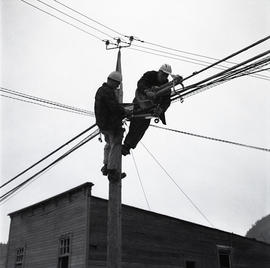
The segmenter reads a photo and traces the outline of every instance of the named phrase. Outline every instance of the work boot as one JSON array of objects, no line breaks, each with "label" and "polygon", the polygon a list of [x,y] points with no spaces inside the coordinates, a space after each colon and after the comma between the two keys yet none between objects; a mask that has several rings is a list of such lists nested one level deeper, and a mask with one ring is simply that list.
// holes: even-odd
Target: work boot
[{"label": "work boot", "polygon": [[122,155],[125,156],[129,154],[130,154],[130,147],[128,145],[124,144],[123,143],[121,150]]},{"label": "work boot", "polygon": [[[116,181],[118,180],[120,176],[118,175],[120,175],[118,171],[115,169],[109,169],[108,172],[108,177],[109,181]],[[122,172],[121,175],[121,179],[125,178],[127,176],[125,172]]]},{"label": "work boot", "polygon": [[101,169],[102,174],[105,176],[109,175],[108,174],[107,164],[104,164],[104,165]]}]

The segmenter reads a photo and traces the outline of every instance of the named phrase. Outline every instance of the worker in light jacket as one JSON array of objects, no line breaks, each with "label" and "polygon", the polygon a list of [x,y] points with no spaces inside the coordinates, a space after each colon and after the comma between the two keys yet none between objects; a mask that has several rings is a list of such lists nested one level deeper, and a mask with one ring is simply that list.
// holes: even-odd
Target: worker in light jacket
[{"label": "worker in light jacket", "polygon": [[[104,166],[102,167],[101,172],[106,176],[108,175],[109,180],[120,178],[119,169],[120,171],[120,164],[118,160],[118,155],[121,155],[121,144],[123,136],[122,120],[126,115],[126,111],[120,104],[116,96],[116,91],[122,80],[122,76],[120,72],[115,71],[110,73],[107,79],[107,82],[102,85],[97,91],[95,97],[95,103],[94,107],[96,120],[96,123],[105,138],[106,143],[104,149],[104,157],[103,162]],[[125,173],[121,173],[121,179],[127,175]]]},{"label": "worker in light jacket", "polygon": [[[168,77],[172,72],[172,67],[168,64],[163,64],[158,71],[149,71],[144,74],[137,83],[137,87],[135,95],[133,102],[138,108],[143,110],[147,110],[149,105],[151,112],[155,113],[159,117],[163,124],[166,124],[165,113],[170,105],[171,101],[169,92],[164,95],[156,97],[156,89],[162,85],[168,82]],[[122,146],[122,155],[130,154],[130,148],[134,149],[142,138],[144,134],[148,128],[150,124],[151,119],[147,119],[142,117],[135,117],[130,120],[130,124],[128,133],[125,138],[124,142]],[[154,107],[154,109],[151,110],[151,107]]]}]

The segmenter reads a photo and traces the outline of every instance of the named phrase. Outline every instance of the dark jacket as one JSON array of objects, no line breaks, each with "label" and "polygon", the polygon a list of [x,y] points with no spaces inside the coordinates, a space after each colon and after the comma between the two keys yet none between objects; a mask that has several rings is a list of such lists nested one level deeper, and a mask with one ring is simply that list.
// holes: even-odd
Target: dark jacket
[{"label": "dark jacket", "polygon": [[97,91],[95,97],[95,106],[94,106],[96,121],[97,126],[99,127],[101,131],[106,130],[117,131],[121,130],[122,124],[122,120],[125,116],[125,111],[123,107],[121,106],[116,98],[115,94],[115,90],[111,88],[106,84],[108,83],[103,83],[103,84]]},{"label": "dark jacket", "polygon": [[[136,95],[139,93],[145,95],[145,90],[150,89],[155,86],[159,87],[160,86],[168,82],[168,80],[164,83],[160,83],[158,80],[158,72],[156,71],[147,71],[141,78],[138,82],[137,84]],[[160,118],[163,124],[166,124],[165,115],[166,110],[167,110],[171,103],[171,98],[170,100],[171,95],[169,91],[167,94],[157,97],[154,101],[155,104],[159,104],[159,106],[162,110],[163,111],[160,116]],[[135,104],[137,102],[136,97],[134,100]]]}]

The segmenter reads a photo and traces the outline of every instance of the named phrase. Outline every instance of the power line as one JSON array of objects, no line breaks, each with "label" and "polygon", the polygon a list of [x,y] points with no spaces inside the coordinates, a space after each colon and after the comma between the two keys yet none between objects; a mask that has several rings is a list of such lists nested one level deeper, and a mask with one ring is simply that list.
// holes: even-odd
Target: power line
[{"label": "power line", "polygon": [[19,188],[15,191],[13,191],[4,197],[3,201],[0,200],[0,206],[5,204],[9,199],[16,195],[28,186],[35,181],[41,176],[48,172],[50,170],[61,161],[64,159],[61,159],[61,160],[50,167],[40,174],[38,175],[30,181],[27,183],[26,183]]},{"label": "power line", "polygon": [[[163,55],[159,53],[156,53],[139,49],[136,49],[132,47],[127,48],[129,49],[141,52],[148,54],[149,54],[162,57],[176,60],[190,63],[207,67],[202,70],[207,70],[209,65],[202,63],[202,61],[198,62],[195,58],[194,61],[184,59],[180,58],[178,58],[182,56],[177,57],[177,58],[175,57]],[[268,81],[270,81],[270,77],[263,75],[250,75],[250,76],[261,79]],[[214,66],[211,67],[213,68],[225,71],[226,69],[224,68],[225,66],[220,67]],[[200,73],[200,70],[199,72],[195,72],[193,76]],[[184,78],[184,80],[183,81],[191,77],[191,76]],[[212,63],[211,65],[213,65]]]},{"label": "power line", "polygon": [[[189,57],[177,54],[164,51],[156,49],[149,48],[144,46],[136,45],[133,44],[132,46],[145,49],[150,50],[161,53],[167,54],[173,56],[180,57],[185,59],[192,60],[197,62],[204,63],[204,66],[207,66],[211,64],[212,63],[203,60],[199,60]],[[228,67],[224,66],[220,65],[220,67],[226,68]],[[161,54],[156,54],[159,55]]]},{"label": "power line", "polygon": [[[186,51],[173,48],[172,48],[154,43],[143,40],[137,39],[139,38],[134,37],[134,41],[137,41],[154,46],[168,50],[169,50],[195,56],[204,58],[217,61],[219,59],[203,55]],[[114,29],[105,25],[94,19],[68,6],[60,2],[61,1],[53,0],[56,2],[70,10],[86,18],[111,31],[121,36],[126,37],[131,37],[126,35],[125,35]],[[237,64],[234,62],[225,61],[228,63],[233,64]],[[137,46],[135,45],[133,44],[133,46]],[[148,49],[150,49],[149,47]]]},{"label": "power line", "polygon": [[[230,141],[223,140],[215,138],[187,132],[165,128],[162,129],[178,132],[177,131],[180,133],[189,135],[208,139],[227,143],[230,143],[234,145],[243,146],[249,148],[266,151],[269,151],[270,149],[259,147],[234,142]],[[64,111],[76,113],[83,115],[92,116],[94,116],[94,113],[90,111],[86,110],[82,110],[76,107],[70,106],[64,105],[66,104],[57,103],[58,106],[65,107],[65,109],[60,108],[56,108],[54,109],[59,109]],[[47,108],[54,108],[52,107],[41,104],[28,101],[8,96],[5,96],[1,94],[1,96],[29,103],[40,105]],[[207,85],[207,89],[209,87],[213,87],[214,85],[219,84],[224,82],[226,81],[218,81],[220,82],[216,82],[216,84],[211,84]],[[42,100],[46,103],[50,103],[51,105],[55,105],[57,104],[49,100],[41,99]],[[183,96],[181,94],[181,97],[186,98],[193,95],[193,94],[197,94],[194,92],[192,93],[188,93],[187,95]],[[197,92],[200,92],[206,90],[206,86],[201,87],[203,88],[197,89],[196,88]],[[12,93],[16,93],[19,94],[19,93],[26,96],[30,96],[31,95],[26,95],[17,91],[8,90]],[[179,97],[176,93],[176,98],[173,98],[172,101],[177,101],[175,100]],[[154,125],[150,125],[157,128],[163,128],[158,126]],[[3,89],[7,90],[8,89],[1,87],[0,88],[0,92],[2,88]],[[31,96],[33,100],[37,97]],[[70,110],[67,109],[69,106]]]},{"label": "power line", "polygon": [[99,134],[99,130],[95,130],[94,132],[90,134],[87,138],[84,139],[68,151],[64,154],[55,160],[50,164],[32,176],[21,183],[4,194],[5,195],[0,196],[0,203],[1,203],[7,198],[12,195],[17,191],[23,186],[25,185],[35,178],[35,177],[40,175],[49,168],[53,166],[58,162],[76,150],[86,143],[91,140]]},{"label": "power line", "polygon": [[[270,50],[268,50],[247,60],[225,70],[221,72],[207,78],[196,83],[186,87],[176,92],[175,93],[175,94],[182,95],[182,97],[191,93],[195,92],[202,87],[208,86],[210,84],[215,84],[220,82],[224,82],[229,80],[235,78],[234,75],[246,72],[245,75],[249,75],[248,71],[255,69],[253,68],[257,69],[269,64],[270,60],[269,56],[265,55],[270,54]],[[253,61],[257,60],[255,63]],[[205,84],[203,84],[207,82],[209,83]]]},{"label": "power line", "polygon": [[[188,60],[178,58],[170,56],[168,56],[157,53],[152,52],[139,49],[136,49],[132,47],[128,47],[128,49],[129,49],[145,53],[157,56],[160,56],[165,58],[172,59],[176,60],[190,63],[199,65],[204,66],[208,66],[205,64],[196,62]],[[222,70],[224,70],[223,68]]]},{"label": "power line", "polygon": [[59,1],[55,0],[54,1],[68,9],[86,18],[90,20],[107,29],[113,32],[122,36],[126,36],[117,31],[101,23],[94,19],[93,19],[86,15],[66,5]]},{"label": "power line", "polygon": [[98,36],[91,33],[75,25],[60,18],[55,15],[52,14],[32,4],[24,0],[19,0],[29,5],[42,12],[59,20],[83,32],[99,40],[99,41],[103,41],[103,39],[99,37]]},{"label": "power line", "polygon": [[184,191],[176,182],[172,177],[161,164],[157,159],[142,142],[140,142],[143,146],[145,149],[150,155],[154,160],[161,168],[167,175],[176,186],[178,190],[180,190],[185,197],[189,200],[192,205],[200,214],[213,228],[214,226],[201,210],[192,200]]},{"label": "power line", "polygon": [[[41,98],[31,95],[27,94],[17,91],[9,89],[4,87],[0,87],[0,91],[7,93],[11,95],[18,96],[22,98],[33,100],[38,102],[48,104],[56,107],[60,107],[62,111],[63,110],[67,110],[72,111],[83,114],[91,116],[94,116],[94,113],[87,110],[82,109],[64,104],[57,102]],[[45,106],[45,107],[50,108],[46,106]],[[17,100],[19,100],[18,97]],[[17,98],[12,98],[15,99]],[[43,106],[45,105],[41,105]]]},{"label": "power line", "polygon": [[71,139],[69,140],[65,143],[56,149],[52,151],[52,152],[45,156],[40,160],[36,162],[32,165],[27,168],[0,186],[0,190],[2,188],[16,179],[20,176],[24,174],[31,169],[45,160],[63,148],[75,140],[83,135],[96,126],[96,124],[95,124],[90,127],[86,129]]},{"label": "power line", "polygon": [[[231,57],[232,56],[229,57],[221,60],[209,66],[203,64],[198,62],[203,62],[203,61],[195,59],[191,59],[195,61],[195,62],[188,61],[186,60],[181,60],[187,62],[204,66],[206,66],[207,67],[197,72],[195,72],[190,76],[185,78],[185,80],[197,74],[210,68],[215,66],[221,62],[226,62],[227,59]],[[116,31],[111,28],[104,25],[95,20],[91,19],[90,17],[83,14],[65,5],[58,1],[54,1],[77,13],[96,23],[117,33],[125,37],[128,37]],[[45,3],[40,0],[35,0],[37,1],[44,4],[57,11],[89,27],[93,28],[92,26],[81,21],[68,14],[57,9]],[[173,59],[177,59],[180,60],[178,58],[170,57],[154,53],[144,51],[137,49],[137,51],[138,51],[158,56],[161,56]],[[132,40],[135,40],[153,45],[154,45],[168,49],[168,48],[163,46],[157,45],[153,43],[147,42],[145,42],[136,38],[135,39],[132,35]],[[267,80],[270,79],[269,77],[261,75],[251,75],[254,77]],[[150,48],[143,47],[147,49],[154,51],[161,51]],[[103,34],[107,34],[103,32],[96,28],[94,28],[94,29],[103,33]],[[160,52],[162,53],[169,54],[173,54],[163,51]],[[178,57],[181,57],[188,58],[186,57],[174,54]],[[258,41],[256,45],[260,43],[262,41]],[[172,49],[170,50],[177,51],[176,49]],[[188,53],[191,54],[197,55],[194,53]],[[102,41],[107,42],[106,40],[102,40]],[[236,55],[240,52],[238,52],[234,55]],[[20,0],[24,2],[26,1],[22,0]],[[266,37],[266,39],[264,41],[268,39]],[[80,27],[75,26],[78,28]],[[109,37],[113,38],[112,36]],[[210,58],[213,59],[215,58]],[[219,67],[214,67],[217,68]]]},{"label": "power line", "polygon": [[90,116],[84,113],[83,113],[70,110],[56,107],[46,105],[34,102],[25,100],[23,99],[18,98],[9,96],[2,94],[0,95],[3,97],[8,98],[14,100],[23,102],[37,105],[48,108],[58,110],[69,112],[81,115],[88,116]]},{"label": "power line", "polygon": [[73,19],[78,22],[95,30],[96,31],[97,31],[111,38],[113,38],[112,36],[92,26],[72,16],[52,6],[40,0],[34,0],[38,2],[39,2],[48,7],[68,17]]},{"label": "power line", "polygon": [[270,35],[266,37],[255,42],[248,46],[244,48],[239,50],[240,51],[235,52],[232,54],[216,62],[201,70],[200,70],[185,78],[184,80],[186,80],[200,73],[221,63],[221,62],[225,62],[225,61],[250,49],[266,41],[270,38]]},{"label": "power line", "polygon": [[[190,97],[194,95],[202,92],[208,89],[226,82],[239,77],[252,74],[253,73],[259,72],[262,70],[257,70],[258,68],[262,68],[264,65],[269,64],[269,59],[265,59],[268,61],[266,63],[264,58],[263,60],[259,61],[255,64],[251,64],[235,70],[231,71],[225,72],[223,76],[218,77],[209,82],[200,84],[200,82],[186,87],[177,91],[174,92],[172,96],[171,100],[174,101],[179,98],[183,100],[184,99]],[[214,77],[210,77],[210,78],[206,80],[210,80]]]},{"label": "power line", "polygon": [[137,174],[137,175],[139,179],[140,184],[145,198],[149,211],[151,211],[150,204],[149,204],[147,196],[143,186],[139,171],[137,166],[133,152],[131,152],[131,153],[133,160],[134,164]]},{"label": "power line", "polygon": [[163,127],[154,125],[151,124],[150,126],[161,129],[178,133],[195,137],[207,139],[209,140],[221,142],[234,145],[240,146],[252,149],[260,150],[268,152],[270,152],[270,149],[266,148],[249,145],[241,143],[231,141],[222,139],[215,138],[207,136],[200,135],[188,132]]},{"label": "power line", "polygon": [[[160,45],[153,43],[141,40],[133,37],[133,40],[137,41],[154,46],[169,50],[187,54],[195,56],[197,56],[213,60],[219,61],[218,59],[201,55],[194,53],[187,52],[182,50],[174,49]],[[55,2],[56,2],[78,14],[112,31],[120,35],[126,37],[130,37],[125,35],[124,35],[117,31],[93,19],[88,16],[69,7],[60,2],[55,0]],[[133,44],[133,46],[142,48],[150,50],[167,54],[174,56],[181,57],[197,61],[197,62],[201,62],[209,64],[211,63],[207,62],[188,57],[187,57],[180,55],[174,54],[167,52],[150,48],[140,46],[136,45]],[[261,78],[265,77],[266,78],[270,78],[266,76],[255,76],[253,77]],[[231,62],[224,60],[221,61],[226,62],[231,64],[235,64],[237,63]],[[137,50],[143,52],[145,51]],[[161,55],[156,54],[156,55],[161,56]],[[226,68],[227,67],[223,66],[221,67],[225,67]],[[264,39],[267,40],[268,38]],[[260,43],[259,41],[258,45]]]}]

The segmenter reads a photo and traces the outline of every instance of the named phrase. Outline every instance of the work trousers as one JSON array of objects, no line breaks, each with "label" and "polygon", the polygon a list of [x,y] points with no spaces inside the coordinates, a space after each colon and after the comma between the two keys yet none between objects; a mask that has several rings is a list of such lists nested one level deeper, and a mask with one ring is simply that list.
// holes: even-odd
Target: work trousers
[{"label": "work trousers", "polygon": [[118,160],[121,156],[121,145],[123,136],[123,132],[121,128],[121,131],[117,132],[113,131],[102,131],[103,136],[104,134],[106,145],[105,143],[104,150],[104,159],[103,161],[104,165],[107,165],[107,169],[115,169],[119,171],[121,167],[121,161]]},{"label": "work trousers", "polygon": [[150,124],[151,119],[137,118],[133,118],[130,122],[129,130],[127,136],[125,137],[124,144],[131,148],[135,148],[144,135]]}]

